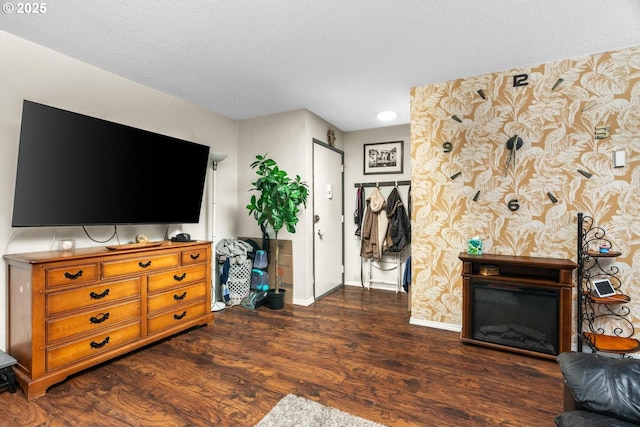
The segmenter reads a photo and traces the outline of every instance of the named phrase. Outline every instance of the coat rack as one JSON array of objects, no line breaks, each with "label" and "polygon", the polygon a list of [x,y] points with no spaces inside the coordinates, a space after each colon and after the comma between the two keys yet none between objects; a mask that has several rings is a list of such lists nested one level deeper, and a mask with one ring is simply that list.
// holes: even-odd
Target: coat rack
[{"label": "coat rack", "polygon": [[[403,248],[403,250],[399,252],[384,252],[381,258],[374,263],[372,259],[367,259],[367,273],[366,271],[367,281],[364,280],[365,273],[364,270],[365,266],[362,257],[361,260],[361,285],[370,290],[372,279],[372,269],[375,268],[382,271],[397,270],[396,286],[396,293],[400,292],[402,285],[402,265],[406,254],[407,248]],[[366,182],[362,183],[355,183],[353,187],[357,188],[387,187],[410,186],[411,180],[402,180],[400,181]],[[385,268],[384,264],[391,264],[391,268]],[[385,260],[386,257],[392,257],[392,261]],[[375,280],[373,281],[380,282]]]},{"label": "coat rack", "polygon": [[409,180],[405,180],[401,181],[391,181],[377,182],[355,183],[353,187],[358,188],[363,187],[361,188],[370,187],[375,187],[396,186],[411,185],[411,181]]}]

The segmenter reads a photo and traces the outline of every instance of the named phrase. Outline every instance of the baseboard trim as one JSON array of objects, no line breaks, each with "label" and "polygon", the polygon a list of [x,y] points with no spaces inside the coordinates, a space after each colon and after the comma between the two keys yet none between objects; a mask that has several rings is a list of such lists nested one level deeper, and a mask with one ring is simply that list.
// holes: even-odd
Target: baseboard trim
[{"label": "baseboard trim", "polygon": [[315,299],[314,298],[304,299],[293,298],[293,299],[292,303],[295,305],[305,306],[309,306],[315,303]]},{"label": "baseboard trim", "polygon": [[453,324],[438,322],[429,321],[421,319],[417,319],[411,316],[409,323],[413,325],[423,326],[438,329],[446,330],[456,332],[461,332],[461,325]]},{"label": "baseboard trim", "polygon": [[[379,282],[371,282],[370,289],[374,289],[397,292],[396,283],[378,281]],[[364,286],[359,282],[355,282],[345,282],[345,286],[363,287],[366,288],[366,286]],[[403,288],[400,292],[404,292]]]}]

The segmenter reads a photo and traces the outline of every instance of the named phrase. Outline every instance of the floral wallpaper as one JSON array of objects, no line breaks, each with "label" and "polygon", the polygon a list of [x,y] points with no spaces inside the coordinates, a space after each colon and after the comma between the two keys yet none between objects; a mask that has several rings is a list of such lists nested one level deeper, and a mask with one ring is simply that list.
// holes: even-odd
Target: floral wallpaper
[{"label": "floral wallpaper", "polygon": [[[461,326],[462,288],[460,252],[466,251],[468,239],[481,237],[485,253],[576,259],[577,233],[577,214],[581,212],[594,218],[596,225],[603,227],[621,256],[610,261],[619,268],[624,292],[630,296],[631,319],[636,328],[640,326],[640,167],[640,58],[640,46],[576,59],[570,59],[412,88],[411,94],[412,222],[412,317],[424,321]],[[613,167],[613,152],[624,152],[625,167]],[[517,142],[515,151],[506,146],[510,139]]]}]

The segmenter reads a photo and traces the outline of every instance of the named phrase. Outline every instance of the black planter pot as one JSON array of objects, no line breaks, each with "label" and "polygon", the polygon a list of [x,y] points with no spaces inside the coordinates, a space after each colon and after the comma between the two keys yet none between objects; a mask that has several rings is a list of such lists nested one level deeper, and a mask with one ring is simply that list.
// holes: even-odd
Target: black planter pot
[{"label": "black planter pot", "polygon": [[285,302],[285,289],[279,289],[279,293],[275,294],[275,289],[269,289],[267,293],[267,306],[271,309],[283,309]]}]

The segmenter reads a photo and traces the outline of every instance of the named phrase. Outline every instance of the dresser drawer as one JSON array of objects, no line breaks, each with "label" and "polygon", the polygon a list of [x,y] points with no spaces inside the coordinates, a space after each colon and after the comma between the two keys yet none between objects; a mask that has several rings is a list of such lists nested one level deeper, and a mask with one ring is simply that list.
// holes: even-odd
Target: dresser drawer
[{"label": "dresser drawer", "polygon": [[148,280],[148,292],[150,293],[177,286],[190,283],[197,281],[201,281],[206,279],[208,269],[207,264],[201,264],[195,266],[185,267],[167,272],[160,273],[149,275]]},{"label": "dresser drawer", "polygon": [[170,307],[177,307],[181,305],[189,304],[196,300],[201,300],[205,299],[208,292],[207,285],[204,281],[190,286],[178,288],[171,291],[158,294],[156,294],[148,298],[147,307],[149,313],[150,313]]},{"label": "dresser drawer", "polygon": [[110,303],[118,300],[140,294],[141,287],[139,278],[135,279],[91,285],[66,291],[54,292],[48,293],[46,297],[46,315],[50,316],[76,309],[91,306],[98,304]]},{"label": "dresser drawer", "polygon": [[141,327],[139,321],[120,328],[100,333],[88,338],[84,339],[65,345],[48,349],[46,351],[46,366],[48,371],[70,364],[79,362],[80,360],[101,354],[114,349],[120,346],[140,339],[141,333]]},{"label": "dresser drawer", "polygon": [[141,255],[139,257],[115,261],[106,261],[102,262],[102,278],[109,278],[133,274],[138,274],[146,272],[171,267],[179,266],[179,252],[157,256],[151,256],[145,257]]},{"label": "dresser drawer", "polygon": [[88,264],[80,264],[71,266],[67,266],[59,268],[51,268],[46,270],[46,287],[52,287],[84,283],[94,281],[98,278],[98,268],[97,263],[90,263]]},{"label": "dresser drawer", "polygon": [[140,318],[141,313],[140,304],[140,299],[113,305],[102,308],[98,310],[93,310],[72,316],[67,317],[54,320],[47,320],[46,325],[47,343],[49,344],[61,339],[66,338],[100,328],[108,327],[117,323],[131,319]]},{"label": "dresser drawer", "polygon": [[208,251],[204,248],[200,248],[200,249],[181,252],[181,264],[184,265],[194,264],[206,262],[208,258]]},{"label": "dresser drawer", "polygon": [[210,311],[211,307],[205,307],[205,302],[200,302],[200,303],[188,306],[180,306],[164,314],[148,318],[148,333],[151,334],[170,328],[179,327],[181,324],[186,323],[196,318],[200,317],[208,310]]}]

